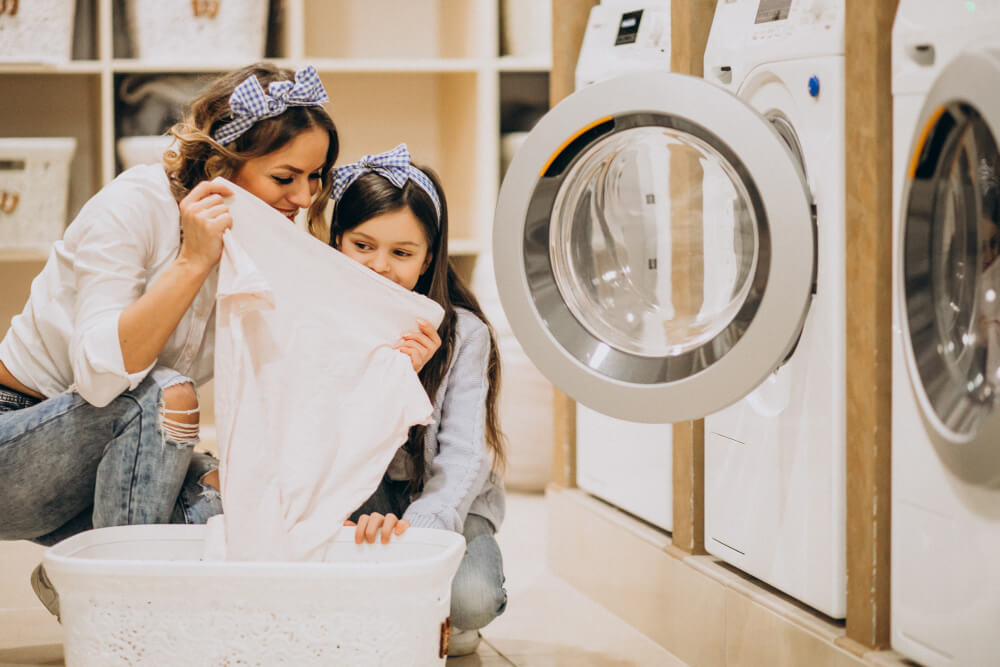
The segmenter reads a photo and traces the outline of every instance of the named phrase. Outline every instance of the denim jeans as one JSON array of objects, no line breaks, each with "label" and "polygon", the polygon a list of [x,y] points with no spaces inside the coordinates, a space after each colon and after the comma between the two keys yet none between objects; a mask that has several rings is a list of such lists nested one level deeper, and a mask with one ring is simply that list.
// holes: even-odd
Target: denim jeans
[{"label": "denim jeans", "polygon": [[199,480],[218,464],[208,455],[192,453],[194,442],[177,443],[161,429],[161,406],[163,389],[190,380],[169,369],[154,369],[137,388],[124,392],[103,408],[94,407],[76,393],[66,392],[43,401],[0,386],[0,540],[28,539],[47,546],[91,527],[154,523],[202,523],[222,510],[219,494]]},{"label": "denim jeans", "polygon": [[[455,627],[461,630],[477,630],[484,627],[505,611],[507,602],[501,552],[494,536],[494,529],[490,521],[479,515],[468,514],[464,523],[463,532],[466,542],[466,551],[452,584],[450,617]],[[401,518],[409,504],[408,482],[392,480],[385,476],[380,486],[368,500],[350,516],[354,522],[363,514],[379,513],[384,514],[392,513]]]}]

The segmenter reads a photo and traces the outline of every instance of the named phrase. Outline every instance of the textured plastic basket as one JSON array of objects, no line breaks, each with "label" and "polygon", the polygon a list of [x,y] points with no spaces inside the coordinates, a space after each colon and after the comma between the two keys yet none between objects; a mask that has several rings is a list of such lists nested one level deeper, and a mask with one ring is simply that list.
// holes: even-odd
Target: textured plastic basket
[{"label": "textured plastic basket", "polygon": [[464,537],[453,532],[413,528],[390,544],[354,545],[353,530],[340,531],[328,563],[265,563],[201,561],[205,525],[156,525],[104,528],[81,533],[47,549],[44,558],[45,569],[59,594],[67,666],[158,665],[297,665],[403,666],[445,665],[451,582],[465,550]]},{"label": "textured plastic basket", "polygon": [[160,164],[164,153],[174,140],[172,136],[149,135],[151,136],[136,136],[120,138],[116,144],[118,156],[123,168],[128,169],[136,165],[151,164]]},{"label": "textured plastic basket", "polygon": [[133,42],[135,57],[142,60],[180,62],[208,60],[235,63],[244,63],[260,60],[264,55],[268,10],[268,0],[130,0],[126,5],[126,15]]},{"label": "textured plastic basket", "polygon": [[69,176],[69,165],[77,144],[74,137],[58,138],[0,138],[0,247],[44,247],[60,239],[66,225]]},{"label": "textured plastic basket", "polygon": [[64,62],[71,59],[76,0],[0,0],[0,62]]}]

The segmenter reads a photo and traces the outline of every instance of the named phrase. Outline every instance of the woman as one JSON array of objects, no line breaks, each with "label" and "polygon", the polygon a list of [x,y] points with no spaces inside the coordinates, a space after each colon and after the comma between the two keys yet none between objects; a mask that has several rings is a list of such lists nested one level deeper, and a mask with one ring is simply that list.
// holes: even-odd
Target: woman
[{"label": "woman", "polygon": [[46,545],[91,527],[164,522],[202,522],[222,509],[212,490],[214,460],[191,455],[198,438],[199,406],[195,387],[211,379],[213,369],[216,268],[222,252],[222,235],[233,223],[223,199],[230,189],[208,181],[223,175],[292,219],[304,207],[317,220],[329,195],[329,172],[340,148],[335,124],[321,105],[328,100],[316,71],[310,67],[294,72],[259,63],[218,78],[192,105],[190,117],[173,128],[174,148],[165,154],[163,165],[143,165],[124,172],[83,206],[33,283],[29,300],[0,344],[0,540],[29,539]]}]

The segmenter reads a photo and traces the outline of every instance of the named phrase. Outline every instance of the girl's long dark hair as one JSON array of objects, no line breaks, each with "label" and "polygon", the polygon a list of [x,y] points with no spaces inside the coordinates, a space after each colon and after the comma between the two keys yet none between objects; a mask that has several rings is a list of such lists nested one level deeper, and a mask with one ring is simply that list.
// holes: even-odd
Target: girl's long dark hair
[{"label": "girl's long dark hair", "polygon": [[[445,314],[438,331],[442,341],[441,347],[422,369],[420,379],[431,400],[435,400],[454,355],[457,318],[455,308],[460,307],[470,311],[488,326],[490,338],[490,351],[488,360],[485,433],[487,446],[493,456],[493,474],[501,474],[506,462],[505,441],[499,424],[498,405],[501,377],[499,354],[494,331],[473,294],[454,270],[448,255],[448,219],[447,204],[437,175],[429,168],[419,167],[434,184],[441,206],[441,217],[439,222],[431,197],[419,186],[409,179],[401,189],[376,173],[365,173],[348,187],[335,207],[330,227],[330,244],[338,248],[343,234],[374,217],[406,208],[412,211],[423,227],[432,257],[430,265],[418,280],[414,290],[431,298],[443,307]],[[425,474],[424,445],[427,426],[414,426],[410,430],[406,446],[414,465],[414,490],[419,489]]]}]

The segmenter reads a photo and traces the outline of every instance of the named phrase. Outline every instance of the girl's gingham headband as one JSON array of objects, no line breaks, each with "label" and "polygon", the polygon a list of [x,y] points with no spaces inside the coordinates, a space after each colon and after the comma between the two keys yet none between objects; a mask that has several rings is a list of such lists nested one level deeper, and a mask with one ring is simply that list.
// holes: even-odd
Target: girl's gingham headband
[{"label": "girl's gingham headband", "polygon": [[295,72],[295,81],[277,81],[269,83],[268,92],[265,93],[255,75],[251,75],[235,88],[229,99],[232,120],[218,129],[213,137],[219,144],[227,144],[235,140],[260,120],[280,115],[290,106],[319,106],[329,100],[315,67],[308,65]]},{"label": "girl's gingham headband", "polygon": [[441,215],[441,204],[433,183],[425,173],[412,165],[407,147],[404,142],[391,150],[377,155],[365,155],[358,162],[335,168],[331,198],[338,202],[347,188],[358,178],[365,173],[374,172],[384,177],[397,187],[402,188],[407,180],[411,180],[428,194],[434,205],[438,220]]}]

